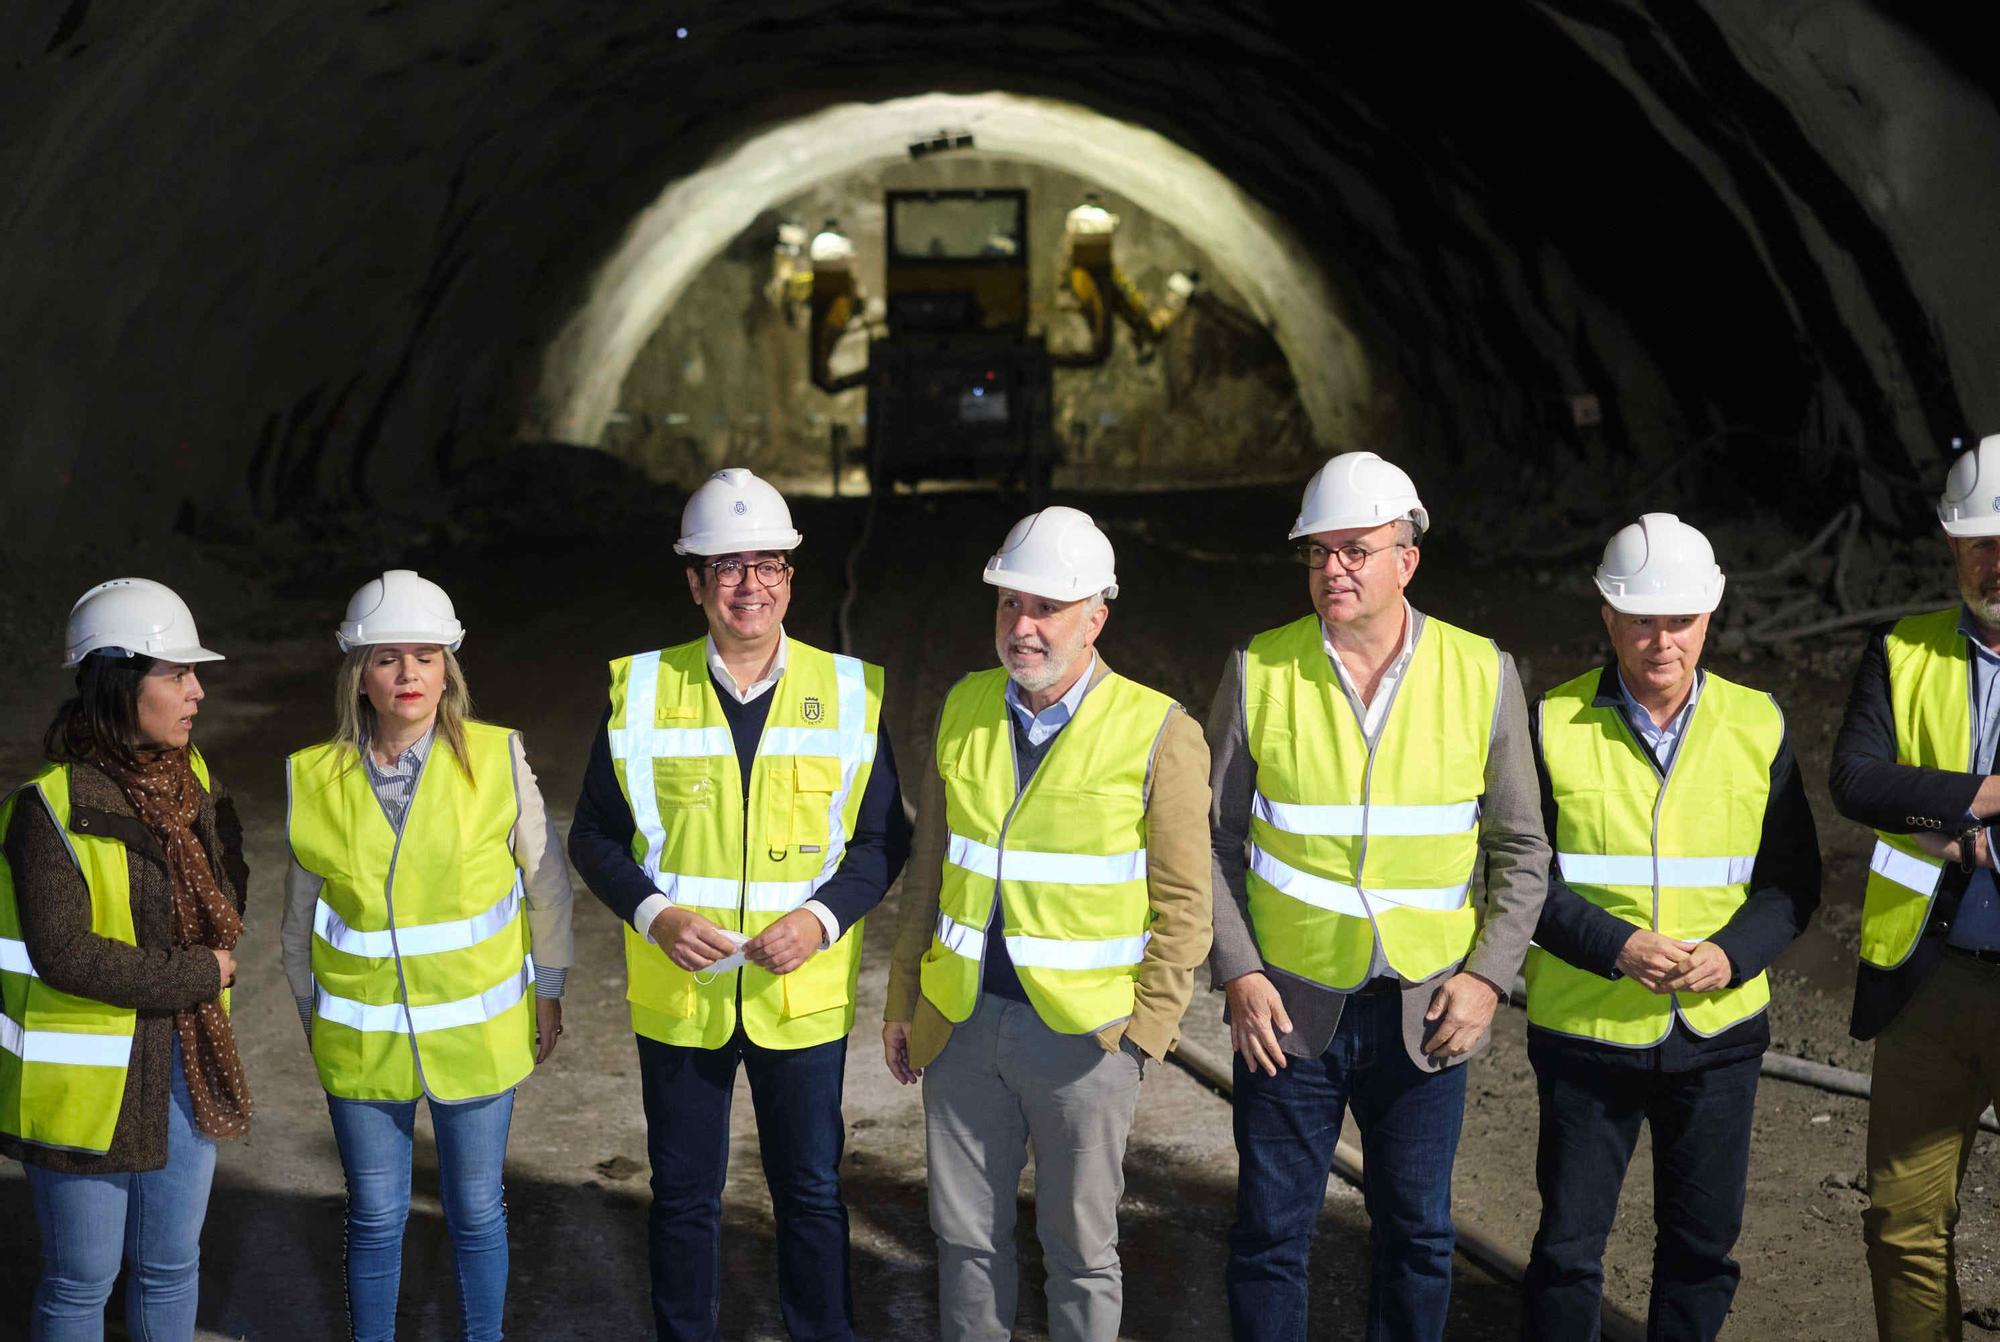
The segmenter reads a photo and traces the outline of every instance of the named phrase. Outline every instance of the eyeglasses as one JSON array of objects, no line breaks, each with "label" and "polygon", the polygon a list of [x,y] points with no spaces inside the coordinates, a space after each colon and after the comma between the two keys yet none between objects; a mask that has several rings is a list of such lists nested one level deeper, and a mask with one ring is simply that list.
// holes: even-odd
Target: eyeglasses
[{"label": "eyeglasses", "polygon": [[739,559],[729,558],[710,562],[705,567],[720,587],[736,587],[743,583],[747,574],[754,574],[757,585],[768,589],[779,585],[792,572],[792,567],[782,560],[768,559],[747,565]]},{"label": "eyeglasses", "polygon": [[1374,554],[1387,550],[1405,548],[1405,543],[1397,542],[1371,549],[1351,543],[1329,549],[1316,542],[1307,542],[1295,547],[1298,558],[1308,569],[1319,570],[1324,569],[1330,556],[1338,558],[1340,565],[1345,571],[1352,572],[1360,570]]}]

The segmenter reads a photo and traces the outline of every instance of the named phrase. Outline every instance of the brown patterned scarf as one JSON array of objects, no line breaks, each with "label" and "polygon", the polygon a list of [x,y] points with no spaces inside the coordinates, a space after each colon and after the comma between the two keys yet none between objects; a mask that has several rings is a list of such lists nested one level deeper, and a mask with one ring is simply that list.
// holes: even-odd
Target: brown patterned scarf
[{"label": "brown patterned scarf", "polygon": [[[200,812],[202,793],[185,748],[137,753],[137,769],[102,760],[98,765],[119,787],[163,850],[172,899],[171,934],[176,947],[203,946],[233,951],[242,933],[242,918],[231,899],[222,889],[194,827]],[[229,1016],[218,997],[174,1013],[197,1129],[210,1137],[235,1137],[248,1132],[252,1107]]]}]

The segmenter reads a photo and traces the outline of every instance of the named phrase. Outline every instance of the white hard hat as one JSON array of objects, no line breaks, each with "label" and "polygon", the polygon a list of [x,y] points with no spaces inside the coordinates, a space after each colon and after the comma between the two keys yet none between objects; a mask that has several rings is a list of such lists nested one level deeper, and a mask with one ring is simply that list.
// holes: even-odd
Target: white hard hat
[{"label": "white hard hat", "polygon": [[438,644],[456,651],[466,634],[455,614],[453,603],[442,587],[410,570],[390,570],[359,588],[350,599],[336,636],[343,653],[359,647],[388,643]]},{"label": "white hard hat", "polygon": [[689,497],[683,512],[680,537],[673,549],[681,555],[712,555],[765,550],[791,550],[802,544],[801,534],[794,529],[787,504],[780,493],[745,467],[731,467],[716,472]]},{"label": "white hard hat", "polygon": [[1102,206],[1095,197],[1091,197],[1068,213],[1065,218],[1065,227],[1068,232],[1086,235],[1108,234],[1115,231],[1119,222],[1119,217]]},{"label": "white hard hat", "polygon": [[1087,513],[1059,504],[1022,518],[1009,531],[999,551],[988,560],[982,577],[987,584],[1060,600],[1078,600],[1100,593],[1111,599],[1118,594],[1113,546]]},{"label": "white hard hat", "polygon": [[1955,537],[1974,537],[2000,534],[2000,435],[1988,435],[1975,448],[1963,453],[1951,464],[1937,508],[1938,517],[1946,533]]},{"label": "white hard hat", "polygon": [[808,248],[809,260],[818,265],[834,265],[851,261],[855,253],[854,245],[851,239],[836,228],[833,221],[829,220],[824,228],[812,238]]},{"label": "white hard hat", "polygon": [[173,663],[195,663],[224,660],[223,656],[202,646],[192,614],[182,599],[164,584],[141,578],[121,578],[102,583],[87,591],[74,605],[66,623],[64,667],[75,667],[94,651],[123,657],[142,656]]},{"label": "white hard hat", "polygon": [[1412,520],[1420,533],[1429,529],[1429,517],[1408,474],[1371,451],[1353,451],[1334,456],[1310,479],[1304,492],[1301,510],[1287,538],[1295,539],[1315,533],[1359,527],[1373,527],[1404,518]]},{"label": "white hard hat", "polygon": [[1605,601],[1616,611],[1636,615],[1688,615],[1712,612],[1720,602],[1726,578],[1715,562],[1711,544],[1700,531],[1669,513],[1649,513],[1615,533],[1607,544],[1594,580]]}]

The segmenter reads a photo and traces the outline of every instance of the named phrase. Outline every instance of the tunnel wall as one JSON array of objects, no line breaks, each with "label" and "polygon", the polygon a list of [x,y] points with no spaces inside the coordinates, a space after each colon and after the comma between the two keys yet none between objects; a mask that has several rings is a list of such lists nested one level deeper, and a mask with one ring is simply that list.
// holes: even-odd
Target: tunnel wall
[{"label": "tunnel wall", "polygon": [[[344,503],[418,507],[431,486],[532,419],[543,355],[632,221],[670,184],[749,134],[845,100],[995,89],[1075,101],[1156,131],[1211,162],[1310,244],[1379,374],[1371,436],[1429,466],[1657,458],[1719,434],[1778,461],[1800,444],[1836,488],[1848,470],[1907,512],[1912,471],[1933,476],[1941,438],[1995,424],[2000,313],[1986,298],[2000,126],[1989,84],[1947,18],[1905,28],[1861,0],[1495,4],[1454,10],[1447,41],[1425,7],[1133,6],[1128,3],[688,4],[675,14],[611,3],[467,0],[451,5],[25,0],[0,30],[0,293],[0,533],[14,546],[220,516],[263,519]],[[1573,432],[1567,396],[1601,395],[1606,419],[1593,436]]]}]

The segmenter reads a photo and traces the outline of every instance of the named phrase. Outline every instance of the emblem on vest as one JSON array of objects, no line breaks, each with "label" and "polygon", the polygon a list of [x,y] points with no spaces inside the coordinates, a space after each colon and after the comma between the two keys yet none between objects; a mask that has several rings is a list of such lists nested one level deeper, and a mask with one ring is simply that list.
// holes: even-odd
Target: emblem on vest
[{"label": "emblem on vest", "polygon": [[808,723],[817,723],[823,718],[823,707],[819,699],[815,696],[808,696],[802,699],[800,710],[803,720]]}]

